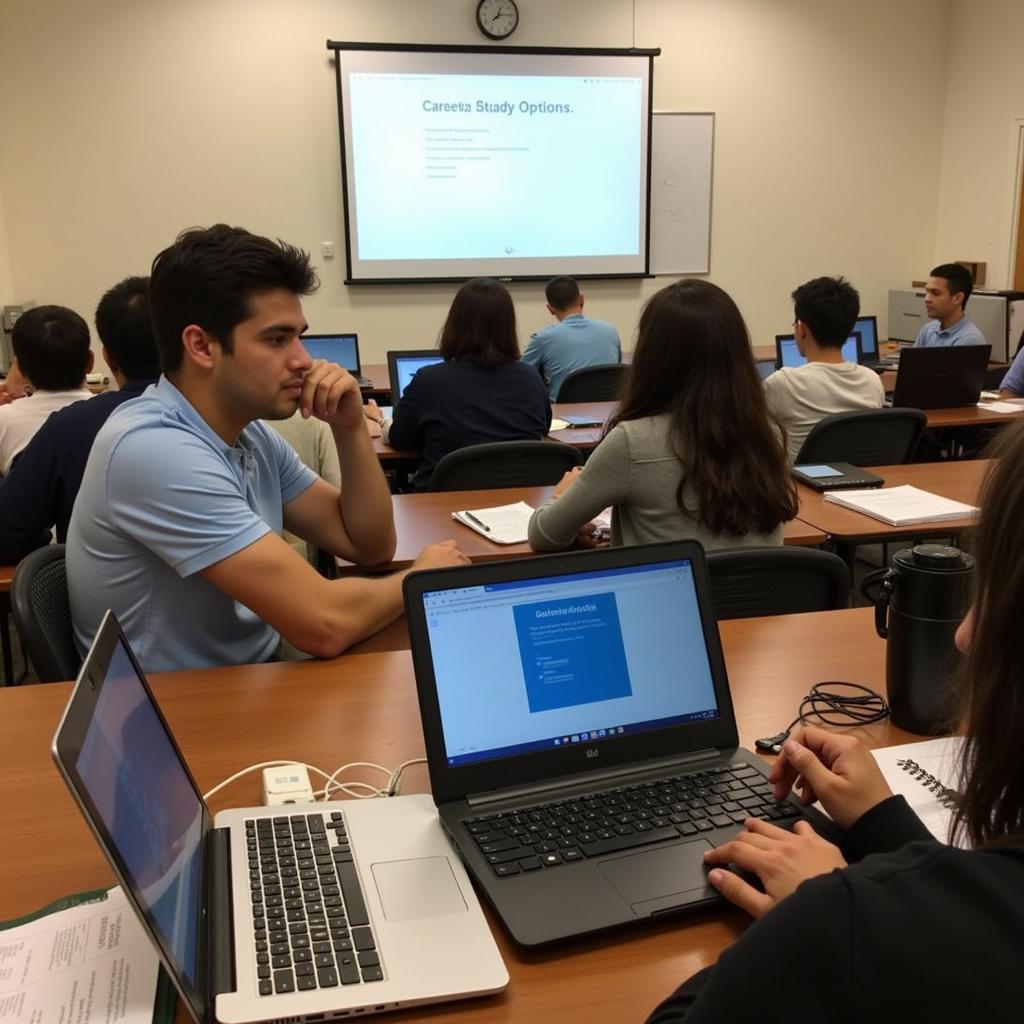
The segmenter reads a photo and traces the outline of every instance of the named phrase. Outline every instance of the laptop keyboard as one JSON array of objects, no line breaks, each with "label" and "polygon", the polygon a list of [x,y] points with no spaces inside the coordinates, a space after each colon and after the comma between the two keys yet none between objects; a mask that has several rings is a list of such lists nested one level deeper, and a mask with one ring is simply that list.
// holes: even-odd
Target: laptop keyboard
[{"label": "laptop keyboard", "polygon": [[720,828],[737,826],[750,816],[781,823],[800,817],[800,809],[790,802],[774,800],[772,785],[751,766],[741,764],[723,766],[534,806],[464,819],[463,824],[496,874],[503,877],[560,865],[666,840],[691,837]]},{"label": "laptop keyboard", "polygon": [[342,813],[334,810],[327,819],[320,813],[249,819],[245,822],[259,995],[263,996],[383,980],[382,964],[371,929],[360,884],[353,860]]}]

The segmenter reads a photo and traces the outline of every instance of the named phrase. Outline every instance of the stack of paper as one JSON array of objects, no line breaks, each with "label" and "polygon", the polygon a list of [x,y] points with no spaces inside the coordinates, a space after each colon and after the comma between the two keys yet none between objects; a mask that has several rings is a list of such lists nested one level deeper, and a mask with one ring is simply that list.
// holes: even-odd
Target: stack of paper
[{"label": "stack of paper", "polygon": [[959,757],[963,741],[961,737],[948,737],[878,749],[871,751],[894,794],[904,796],[910,806],[937,839],[947,843],[953,810],[950,805],[959,787],[958,776]]},{"label": "stack of paper", "polygon": [[1024,411],[1024,405],[1018,400],[1001,400],[980,401],[977,404],[978,408],[988,412],[993,412],[1003,414],[1012,414]]},{"label": "stack of paper", "polygon": [[528,525],[534,509],[525,502],[521,501],[513,504],[483,509],[457,511],[452,513],[452,518],[497,544],[505,545],[525,543],[527,539]]},{"label": "stack of paper", "polygon": [[909,485],[888,488],[840,491],[828,491],[823,499],[865,514],[894,526],[902,526],[972,517],[979,511],[976,507],[942,497]]}]

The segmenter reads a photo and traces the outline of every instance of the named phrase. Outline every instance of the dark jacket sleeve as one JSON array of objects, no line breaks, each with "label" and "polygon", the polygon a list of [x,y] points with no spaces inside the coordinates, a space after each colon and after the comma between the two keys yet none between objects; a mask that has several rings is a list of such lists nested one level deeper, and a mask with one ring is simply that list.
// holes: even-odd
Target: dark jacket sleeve
[{"label": "dark jacket sleeve", "polygon": [[45,422],[32,440],[15,460],[9,472],[0,483],[0,563],[14,564],[32,551],[48,544],[50,540],[50,531],[56,522],[60,498],[57,439],[52,430],[47,430]]},{"label": "dark jacket sleeve", "polygon": [[423,447],[420,429],[420,409],[422,398],[422,382],[417,380],[420,374],[416,374],[409,383],[393,410],[392,421],[388,436],[388,444],[395,449],[410,451],[419,451]]},{"label": "dark jacket sleeve", "polygon": [[911,842],[925,840],[936,842],[935,838],[910,807],[903,796],[894,796],[878,804],[859,818],[844,835],[840,844],[847,861],[852,862],[874,853],[893,852]]}]

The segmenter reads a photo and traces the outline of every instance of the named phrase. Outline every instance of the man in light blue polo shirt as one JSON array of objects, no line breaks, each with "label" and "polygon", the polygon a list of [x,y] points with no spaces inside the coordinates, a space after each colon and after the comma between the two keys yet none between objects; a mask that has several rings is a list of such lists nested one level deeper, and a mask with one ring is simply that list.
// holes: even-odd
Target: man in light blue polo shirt
[{"label": "man in light blue polo shirt", "polygon": [[[323,549],[365,566],[389,561],[395,549],[391,497],[365,427],[358,384],[340,365],[311,359],[300,341],[306,324],[300,299],[318,285],[305,252],[225,225],[185,232],[154,260],[149,290],[153,325],[164,376],[138,398],[122,404],[107,420],[93,445],[69,527],[66,560],[75,641],[82,651],[90,644],[106,609],[113,609],[146,672],[256,662],[274,658],[281,636],[302,652],[330,657],[396,619],[402,612],[401,576],[327,580],[279,536],[283,527]],[[340,491],[306,468],[283,439],[260,420],[289,418],[297,408],[328,423],[334,436],[344,484]],[[425,549],[413,568],[458,564],[466,560],[451,541]]]},{"label": "man in light blue polo shirt", "polygon": [[986,344],[986,340],[980,331],[965,315],[965,308],[973,288],[973,282],[969,271],[961,265],[952,263],[938,266],[931,271],[925,290],[925,309],[930,321],[920,331],[915,342],[916,347],[943,347]]},{"label": "man in light blue polo shirt", "polygon": [[548,311],[559,321],[535,333],[522,357],[522,361],[537,368],[545,378],[551,401],[557,401],[559,391],[566,376],[577,370],[592,366],[621,362],[621,347],[618,332],[614,326],[603,321],[589,319],[583,315],[584,296],[575,280],[561,275],[550,280],[545,289]]}]

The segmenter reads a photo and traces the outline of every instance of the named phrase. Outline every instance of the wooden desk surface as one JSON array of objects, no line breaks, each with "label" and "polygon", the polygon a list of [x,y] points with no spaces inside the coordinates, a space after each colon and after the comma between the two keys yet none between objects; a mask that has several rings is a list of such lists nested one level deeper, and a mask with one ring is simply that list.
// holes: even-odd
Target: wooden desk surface
[{"label": "wooden desk surface", "polygon": [[993,425],[1003,426],[1018,421],[1024,413],[1024,405],[1015,413],[1001,413],[983,409],[976,405],[971,406],[926,410],[927,426],[931,429]]},{"label": "wooden desk surface", "polygon": [[[200,788],[204,791],[248,764],[281,757],[303,760],[329,771],[349,760],[370,760],[390,767],[424,754],[409,653],[351,655],[325,662],[290,663],[167,674],[154,677],[154,690]],[[489,919],[511,975],[508,991],[498,996],[403,1013],[393,1019],[491,1024],[536,1022],[556,1011],[587,1023],[638,1020],[682,980],[713,961],[749,924],[742,913],[724,907],[531,952],[516,948],[488,909]],[[0,886],[0,920],[29,912],[64,894],[109,884],[112,876],[49,758],[49,744],[70,690],[70,683],[0,690],[0,742],[6,769],[0,776],[1,835],[6,885]],[[756,737],[777,732],[793,718],[799,700],[813,682],[829,679],[855,680],[884,692],[884,643],[874,635],[871,608],[724,622],[721,629],[742,744],[751,748]],[[214,797],[211,809],[260,804],[260,773],[252,773]],[[886,722],[855,730],[873,746],[904,742],[915,738]],[[404,789],[409,793],[428,789],[424,768],[407,769]],[[179,1024],[188,1019],[179,1007]]]},{"label": "wooden desk surface", "polygon": [[[452,519],[452,511],[492,507],[523,501],[535,508],[552,495],[553,486],[462,491],[417,493],[393,495],[392,500],[397,538],[397,549],[393,561],[382,568],[387,571],[407,568],[426,545],[453,538],[471,561],[482,562],[524,557],[534,553],[527,544],[500,545],[490,541],[477,532]],[[797,546],[819,546],[827,540],[823,531],[796,518],[784,526],[784,544]],[[351,563],[339,562],[339,566],[348,569]],[[2,589],[2,568],[0,568],[0,589]]]},{"label": "wooden desk surface", "polygon": [[[799,518],[824,531],[831,538],[841,543],[881,541],[932,534],[947,536],[975,526],[973,517],[898,528],[824,500],[824,495],[798,483]],[[885,479],[885,487],[909,484],[954,500],[974,505],[978,503],[979,489],[991,460],[972,460],[915,464],[872,468],[872,472]]]}]

